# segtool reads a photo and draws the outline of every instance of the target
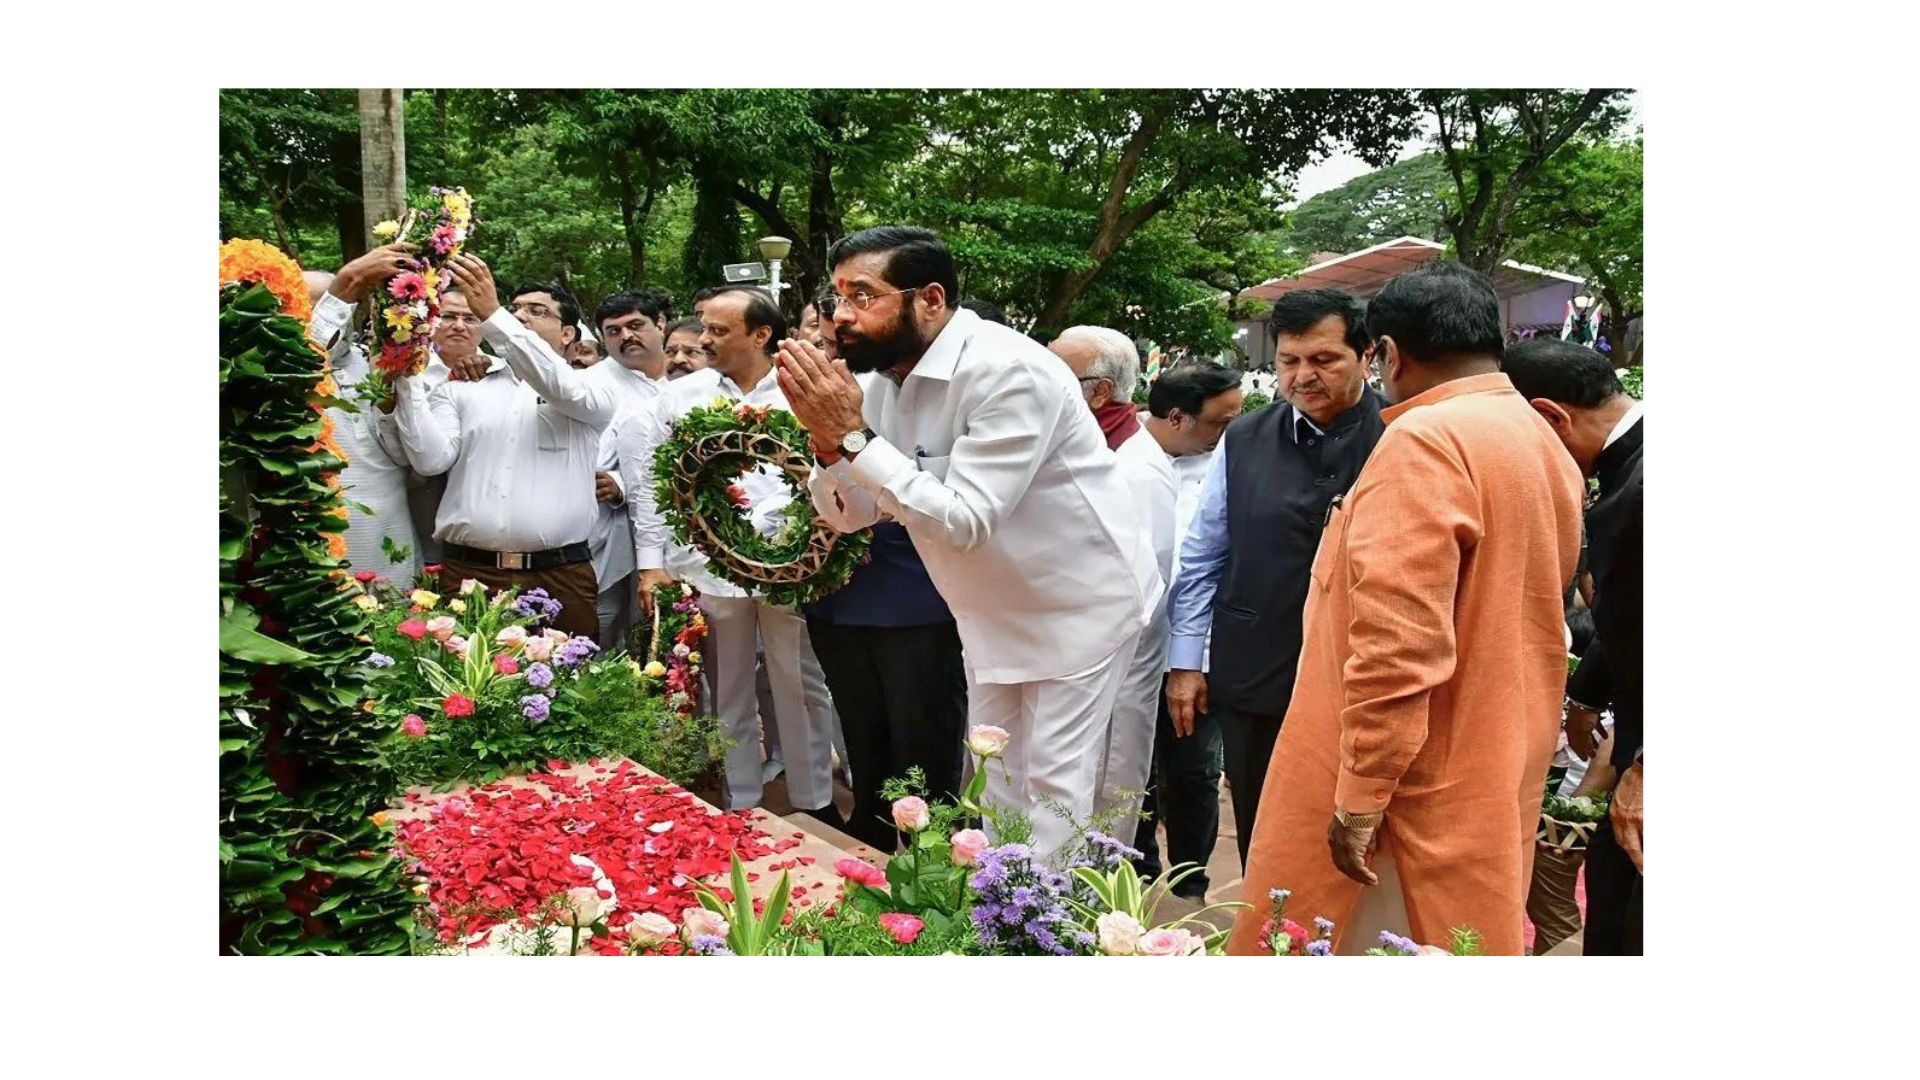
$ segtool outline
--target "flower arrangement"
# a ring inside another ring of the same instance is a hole
[[[668,706],[684,717],[692,717],[699,706],[700,674],[703,658],[700,650],[709,630],[698,603],[699,592],[688,583],[656,587],[654,598],[655,625],[648,651],[649,659],[641,671],[649,686],[658,686]]]
[[[432,201],[427,209],[410,209],[400,221],[380,222],[373,231],[382,242],[407,241],[417,225],[425,231],[422,254],[380,287],[370,308],[370,335],[374,343],[372,367],[380,374],[382,385],[368,392],[384,397],[384,380],[420,372],[427,364],[428,346],[439,319],[441,290],[444,285],[447,263],[461,252],[476,225],[472,199],[463,187],[429,189]]]
[[[1334,923],[1322,917],[1314,917],[1312,933],[1286,915],[1286,909],[1291,897],[1290,889],[1276,888],[1269,891],[1270,913],[1262,924],[1257,944],[1262,953],[1280,956],[1332,956]],[[1482,955],[1483,939],[1479,933],[1468,928],[1456,928],[1450,931],[1448,946],[1421,945],[1408,938],[1388,930],[1381,931],[1376,944],[1366,949],[1365,956],[1399,956]]]
[[[240,283],[257,283],[265,286],[278,302],[280,313],[295,319],[304,327],[311,317],[312,309],[302,271],[297,263],[271,244],[251,239],[233,239],[222,244],[219,250],[219,281],[222,286]]]
[[[674,510],[669,516],[676,541],[699,548],[716,574],[746,589],[762,592],[772,604],[800,604],[817,600],[844,586],[864,557],[870,540],[866,532],[840,534],[815,514],[804,482],[812,466],[805,429],[789,411],[716,399],[710,405],[692,410],[675,422],[670,435],[655,452],[657,505]],[[763,464],[779,469],[793,496],[772,536],[762,536],[739,510],[735,479],[745,470]]]
[[[589,637],[568,635],[550,626],[562,606],[542,589],[490,591],[480,581],[468,580],[438,592],[423,588],[405,592],[375,577],[355,578],[356,604],[372,615],[371,649],[363,659],[370,673],[373,711],[389,724],[388,758],[405,782],[488,781],[551,761],[624,756],[680,783],[693,783],[726,750],[715,721],[674,703],[663,678],[650,677],[638,662],[621,655],[604,655]],[[695,654],[688,652],[682,678],[697,678]]]
[[[1569,797],[1552,794],[1543,801],[1536,842],[1562,854],[1585,850],[1602,822],[1608,818],[1611,795],[1603,792],[1594,796],[1578,795]]]

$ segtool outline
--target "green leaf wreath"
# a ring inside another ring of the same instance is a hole
[[[669,519],[675,540],[699,549],[709,560],[712,571],[730,583],[760,593],[774,604],[795,605],[817,600],[843,587],[865,557],[869,541],[867,532],[841,534],[816,514],[804,482],[812,463],[806,452],[807,431],[789,411],[716,399],[713,404],[694,409],[676,421],[669,436],[656,451],[654,469],[657,502]],[[794,497],[784,511],[784,524],[770,537],[761,535],[741,513],[744,501],[735,485],[740,473],[764,463],[779,469]]]

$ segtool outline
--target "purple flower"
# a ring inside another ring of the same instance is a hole
[[[599,647],[589,638],[582,636],[577,636],[570,639],[556,650],[554,657],[555,663],[564,668],[571,668],[577,666],[599,651]]]
[[[1323,939],[1309,941],[1305,948],[1306,955],[1313,956],[1331,956],[1331,941]]]
[[[385,668],[390,667],[395,663],[391,657],[376,651],[371,654],[366,662],[370,666],[377,668]]]
[[[1275,903],[1285,903],[1291,896],[1290,890],[1279,888],[1274,888],[1269,891],[1269,900]]]
[[[547,719],[550,711],[550,700],[543,694],[531,694],[521,698],[520,702],[524,716],[531,722],[537,724]]]
[[[1330,920],[1324,917],[1316,916],[1312,922],[1317,932],[1324,935],[1330,934],[1334,928],[1334,923]]]
[[[1091,831],[1086,834],[1086,846],[1079,863],[1099,870],[1110,870],[1115,868],[1123,861],[1141,859],[1142,853],[1120,840],[1097,831]]]
[[[530,666],[525,674],[526,682],[531,686],[537,689],[545,689],[553,683],[554,675],[552,670],[546,663],[536,662]]]
[[[690,943],[691,947],[697,954],[705,956],[728,956],[735,955],[727,946],[724,938],[716,935],[704,934],[694,936]]]
[[[1381,946],[1396,950],[1403,955],[1417,955],[1420,951],[1419,946],[1410,939],[1395,934],[1391,931],[1383,930],[1380,934],[1379,941]]]

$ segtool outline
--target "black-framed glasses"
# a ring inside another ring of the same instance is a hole
[[[917,286],[883,293],[871,294],[861,291],[849,297],[843,297],[831,291],[822,294],[815,303],[822,320],[832,319],[838,306],[843,302],[850,304],[856,311],[867,311],[876,300],[889,296],[915,292],[922,287]]]

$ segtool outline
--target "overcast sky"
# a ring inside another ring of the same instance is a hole
[[[1339,153],[1321,162],[1307,167],[1301,171],[1296,186],[1295,205],[1325,191],[1331,190],[1371,171],[1372,167],[1358,157],[1348,153]],[[1428,150],[1433,130],[1432,119],[1429,115],[1423,125],[1423,137],[1415,140],[1402,149],[1396,160],[1403,160]],[[1632,112],[1628,126],[1641,124],[1638,94],[1634,92],[1628,100]]]

